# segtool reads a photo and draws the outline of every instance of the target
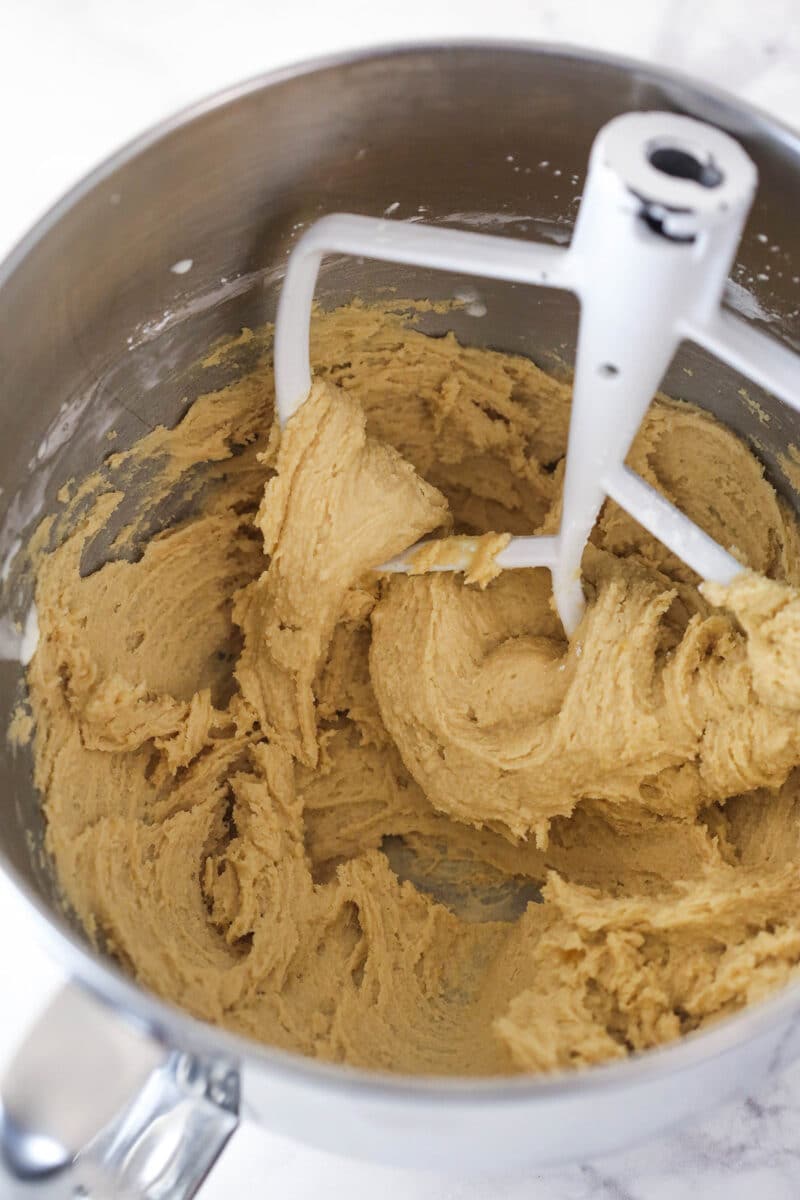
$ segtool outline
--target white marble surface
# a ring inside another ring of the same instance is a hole
[[[167,0],[0,0],[0,254],[4,253],[57,196],[102,157],[165,114],[210,91],[279,64],[349,46],[450,35],[540,39],[590,45],[684,69],[800,125],[800,7],[797,0],[463,0],[408,0],[392,6],[369,0]],[[749,1099],[704,1118],[693,1127],[616,1158],[544,1174],[530,1173],[484,1179],[375,1168],[320,1154],[244,1124],[202,1192],[202,1200],[233,1200],[238,1196],[383,1198],[387,1200],[687,1200],[796,1200],[800,1195],[800,1064],[780,1073]],[[38,948],[6,885],[0,885],[0,961],[15,965],[0,976],[0,1062],[7,1056],[26,1024],[59,983],[59,971]]]

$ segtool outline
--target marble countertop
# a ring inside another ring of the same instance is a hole
[[[60,194],[110,151],[163,116],[207,93],[276,65],[351,46],[452,36],[536,39],[592,46],[675,67],[712,82],[800,127],[800,8],[795,0],[604,0],[404,0],[403,5],[376,5],[365,0],[299,0],[286,6],[263,0],[47,0],[0,0],[0,128],[4,167],[0,201],[0,256]],[[284,1200],[321,1195],[359,1200],[379,1194],[386,1200],[668,1200],[796,1200],[800,1193],[800,1063],[779,1073],[750,1098],[712,1114],[684,1130],[617,1157],[550,1172],[479,1178],[374,1168],[313,1151],[244,1123],[201,1193],[201,1200],[230,1200],[239,1195],[280,1195]],[[0,991],[0,1063],[7,1057],[29,1020],[58,986],[61,974],[38,947],[6,884],[0,884],[0,946],[5,970]]]

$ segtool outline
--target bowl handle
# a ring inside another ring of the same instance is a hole
[[[121,1020],[113,1011],[73,985],[63,987],[27,1035],[0,1082],[0,1194],[9,1200],[61,1200],[113,1196],[119,1200],[191,1200],[239,1123],[239,1070],[230,1060],[201,1058],[162,1044],[143,1028]]]

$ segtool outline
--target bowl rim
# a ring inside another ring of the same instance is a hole
[[[779,1061],[781,1047],[800,1010],[800,981],[786,985],[774,994],[679,1039],[612,1062],[554,1073],[480,1077],[412,1075],[334,1064],[265,1044],[201,1020],[169,1001],[161,999],[124,974],[116,964],[97,955],[66,922],[62,922],[0,851],[0,881],[9,883],[8,896],[30,920],[37,940],[73,981],[93,995],[96,1000],[164,1044],[261,1069],[290,1083],[321,1087],[330,1094],[358,1092],[379,1103],[420,1100],[462,1108],[490,1104],[530,1106],[567,1098],[578,1092],[597,1095],[661,1080],[731,1054],[779,1026],[783,1033],[772,1055],[772,1067]],[[268,88],[344,66],[418,55],[441,55],[465,51],[568,59],[574,63],[609,67],[678,89],[681,96],[714,103],[721,116],[746,116],[754,130],[793,153],[800,163],[800,135],[781,120],[715,86],[706,85],[687,74],[627,56],[556,42],[483,38],[413,40],[348,49],[293,62],[234,83],[181,108],[121,145],[54,202],[0,262],[0,293],[46,235],[97,186],[156,143],[206,115]]]

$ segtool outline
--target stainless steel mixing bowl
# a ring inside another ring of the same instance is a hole
[[[107,451],[111,426],[124,446],[156,422],[174,422],[200,385],[194,365],[214,338],[272,318],[285,258],[300,228],[326,211],[344,210],[560,240],[568,240],[590,145],[597,130],[615,114],[634,109],[672,109],[716,123],[740,139],[758,166],[761,186],[733,276],[729,302],[791,344],[798,338],[800,140],[775,121],[680,77],[636,64],[555,47],[460,43],[347,55],[281,71],[197,105],[120,152],[60,202],[0,267],[0,551],[8,563],[0,641],[10,656],[0,667],[0,722],[9,722],[22,676],[12,621],[23,618],[32,584],[11,554],[37,514],[47,510],[62,483],[95,467]],[[30,757],[3,744],[0,863],[39,934],[75,981],[33,1030],[4,1081],[1,1137],[7,1194],[74,1195],[78,1185],[123,1195],[188,1197],[235,1126],[240,1105],[264,1125],[334,1151],[402,1164],[482,1169],[572,1160],[618,1149],[747,1087],[799,1047],[800,985],[682,1042],[611,1066],[559,1078],[465,1081],[392,1078],[304,1060],[207,1027],[144,992],[91,949],[59,910],[41,844],[40,801],[32,786]],[[429,318],[431,333],[452,325],[462,339],[531,355],[539,361],[568,360],[575,344],[577,304],[566,295],[353,261],[326,265],[320,290],[323,304],[393,286],[409,297],[475,293],[463,312]],[[687,345],[670,371],[666,390],[706,406],[756,444],[777,486],[797,502],[780,453],[800,439],[800,418],[754,389],[702,353]],[[193,265],[185,274],[169,269],[187,258]]]

